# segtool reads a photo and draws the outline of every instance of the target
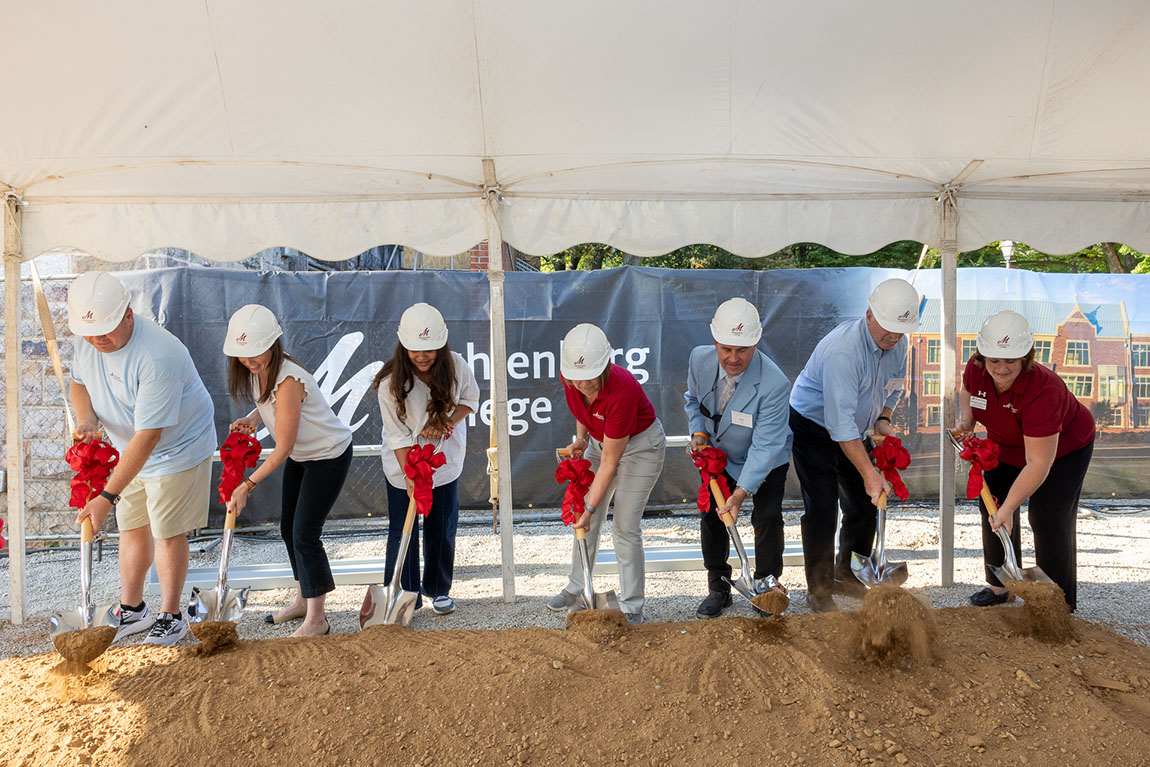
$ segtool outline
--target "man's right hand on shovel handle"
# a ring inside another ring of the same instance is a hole
[[[865,477],[864,483],[865,489],[872,503],[877,506],[881,495],[885,493],[889,496],[892,494],[892,489],[889,483],[882,474],[875,469]]]
[[[93,529],[98,531],[112,508],[110,501],[100,495],[98,495],[88,502],[80,511],[75,520],[77,524],[81,524],[85,518],[90,519]]]
[[[93,420],[77,422],[73,436],[74,440],[80,442],[90,442],[94,439],[98,439],[102,436],[101,431],[97,422]]]

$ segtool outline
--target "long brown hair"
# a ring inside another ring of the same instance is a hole
[[[453,391],[455,383],[454,363],[449,344],[436,350],[436,358],[429,371],[430,379],[429,383],[430,397],[427,407],[429,424],[440,428],[445,427],[451,414],[454,410]],[[397,343],[394,354],[372,380],[372,390],[377,389],[385,379],[390,379],[388,389],[396,404],[397,417],[401,421],[407,421],[406,397],[414,385],[417,370],[408,355],[408,351],[401,343]]]
[[[234,402],[241,404],[267,403],[274,393],[280,369],[285,359],[300,364],[284,350],[281,338],[277,338],[269,349],[271,356],[268,366],[268,376],[258,399],[253,399],[252,388],[252,379],[255,375],[236,357],[229,357],[228,366],[228,390]]]

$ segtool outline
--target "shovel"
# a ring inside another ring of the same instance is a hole
[[[586,541],[586,528],[575,528],[576,546],[579,552],[583,574],[584,585],[582,594],[576,596],[576,602],[571,611],[586,609],[605,609],[616,610],[620,609],[615,590],[610,590],[604,593],[594,593],[591,574],[593,569]],[[556,460],[560,463],[567,458],[582,455],[581,451],[571,451],[565,448],[558,448],[556,452]]]
[[[224,532],[221,545],[221,556],[216,587],[210,591],[205,591],[193,586],[191,602],[188,609],[191,630],[199,639],[203,624],[214,622],[237,623],[245,608],[250,587],[245,587],[238,590],[230,590],[227,581],[227,572],[234,533],[236,514],[232,511],[228,511],[225,516]]]
[[[78,609],[53,614],[50,619],[50,637],[58,652],[68,661],[75,664],[86,665],[103,653],[114,640],[120,621],[115,614],[116,602],[98,607],[92,603],[90,594],[91,580],[93,528],[90,519],[86,517],[82,522],[81,539],[81,601]]]
[[[1012,540],[1004,525],[1000,525],[996,531],[1004,551],[1004,565],[994,568],[994,575],[1003,583],[1009,580],[1028,582],[1053,583],[1052,579],[1039,567],[1021,568],[1015,556]],[[990,516],[997,514],[998,507],[984,480],[980,494]]]
[[[754,597],[767,592],[780,585],[776,577],[772,573],[757,580],[753,579],[748,557],[735,521],[729,514],[720,512],[720,518],[725,526],[737,553],[741,564],[740,571],[733,578],[724,576],[723,580],[729,584],[734,590],[750,602],[753,608],[762,614],[769,615],[768,611],[764,610],[754,601]],[[716,479],[711,479],[709,486],[718,508],[722,509],[727,502]]]
[[[887,503],[887,495],[884,491],[879,498],[877,506],[877,537],[874,549],[870,557],[863,557],[853,551],[851,557],[851,570],[859,581],[870,588],[886,584],[900,587],[909,577],[907,562],[887,562],[885,552],[885,530]]]
[[[414,497],[410,497],[392,576],[390,582],[385,586],[375,585],[369,586],[360,611],[359,620],[361,629],[376,625],[395,625],[409,627],[420,593],[404,590],[401,585],[401,576],[416,517],[416,502]]]

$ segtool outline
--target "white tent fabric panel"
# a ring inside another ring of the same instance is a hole
[[[270,245],[290,245],[321,259],[344,260],[373,245],[400,242],[436,255],[462,251],[486,236],[483,159],[493,159],[506,241],[531,254],[596,239],[645,256],[690,243],[713,242],[745,255],[763,255],[793,241],[816,241],[855,254],[904,238],[940,244],[934,201],[946,187],[958,202],[958,240],[966,250],[1006,236],[1057,253],[1107,238],[1150,250],[1143,205],[1150,197],[1150,55],[1150,5],[1136,0],[916,3],[903,0],[783,2],[748,0],[593,0],[564,4],[519,0],[201,2],[25,3],[0,0],[0,47],[13,64],[0,82],[0,187],[22,197],[25,257],[59,246],[78,247],[123,262],[155,247],[179,246],[213,259],[237,260]]]

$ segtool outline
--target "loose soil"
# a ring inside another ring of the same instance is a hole
[[[1075,640],[1035,639],[1023,606],[929,609],[899,589],[871,592],[862,611],[630,625],[612,610],[573,613],[566,630],[422,631],[382,625],[357,634],[242,641],[215,655],[200,657],[182,648],[110,647],[83,677],[53,674],[58,654],[0,661],[0,753],[6,766],[35,767],[87,764],[116,767],[157,764],[282,765],[672,765],[793,764],[818,765],[1150,765],[1150,650],[1076,618],[1069,618]]]
[[[770,614],[775,615],[785,612],[790,605],[790,601],[788,596],[776,590],[770,590],[762,594],[758,594],[750,600],[760,609]]]
[[[67,661],[75,666],[77,670],[84,669],[107,649],[115,639],[117,628],[109,626],[96,626],[96,627],[64,632],[53,637],[53,643],[58,653]]]
[[[189,651],[197,655],[203,656],[212,654],[221,649],[234,643],[238,640],[235,623],[228,621],[204,621],[190,623],[190,630],[198,641],[190,647]]]

